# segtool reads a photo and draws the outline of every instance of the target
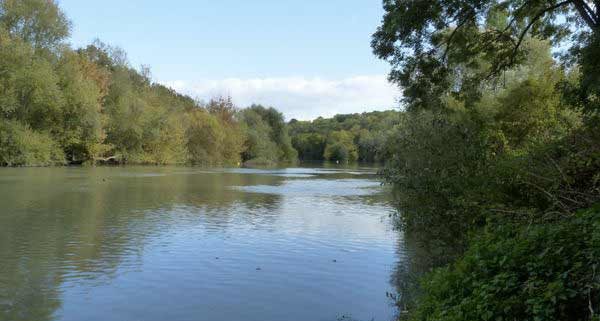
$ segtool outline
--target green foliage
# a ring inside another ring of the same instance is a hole
[[[381,131],[375,132],[371,132],[365,129],[361,129],[358,133],[358,135],[355,139],[358,150],[358,156],[359,160],[366,162],[376,162],[383,159],[384,148],[386,143],[387,139],[389,133]]]
[[[236,165],[240,163],[244,152],[244,143],[245,137],[244,124],[238,120],[238,109],[232,102],[230,97],[220,97],[212,100],[205,108],[208,112],[217,117],[221,122],[224,135],[222,153],[222,164]]]
[[[594,60],[590,54],[597,51],[598,43],[596,39],[600,24],[600,16],[598,12],[598,3],[594,2],[595,9],[589,9],[589,1],[580,0],[562,1],[558,0],[546,1],[529,0],[523,1],[512,0],[506,1],[461,1],[445,0],[423,1],[405,1],[383,0],[385,12],[382,23],[373,36],[372,47],[377,56],[390,62],[393,68],[389,78],[403,87],[405,101],[409,109],[436,109],[442,107],[441,95],[451,92],[475,94],[481,83],[492,76],[497,79],[507,70],[524,62],[528,50],[523,44],[528,36],[563,45],[563,54],[563,61],[567,63],[579,63],[583,66],[590,66]],[[584,95],[598,95],[596,91]]]
[[[238,165],[242,159],[262,159],[271,163],[296,160],[297,154],[293,147],[282,115],[274,109],[254,105],[250,108],[258,119],[255,127],[242,122],[245,118],[229,97],[212,99],[208,104],[202,104],[169,88],[152,82],[149,68],[142,66],[139,71],[130,66],[123,50],[97,41],[84,48],[73,50],[62,42],[69,34],[69,22],[55,2],[46,0],[0,0],[0,120],[6,133],[2,145],[7,154],[3,156],[2,165],[49,165],[67,162],[72,164],[105,162],[160,164]]]
[[[358,155],[352,159],[369,162],[378,162],[383,160],[386,155],[386,141],[392,128],[400,121],[401,113],[397,111],[390,110],[381,112],[380,111],[358,114],[337,115],[329,119],[325,119],[320,117],[312,121],[302,121],[292,120],[289,124],[293,147],[298,150],[299,158],[305,160],[325,160],[325,147],[328,139],[334,131],[346,131],[352,135],[352,139],[358,154]],[[348,150],[344,151],[341,145],[334,148],[343,154],[347,154],[345,158],[351,156]]]
[[[53,0],[2,0],[0,3],[0,28],[8,31],[13,36],[33,45],[34,48],[54,48],[70,35],[70,23],[64,14]]]
[[[578,209],[588,207],[600,200],[600,128],[592,124],[587,124],[574,130],[563,138],[549,144],[538,146],[528,154],[505,160],[499,166],[498,184],[504,195],[504,206],[513,209],[512,215],[516,215],[522,219],[531,219],[531,213],[537,214],[533,218],[540,216],[544,219],[567,217]]]
[[[241,115],[242,123],[244,124],[246,133],[245,150],[242,156],[244,161],[260,160],[260,163],[271,164],[277,162],[278,156],[278,148],[275,142],[270,139],[271,135],[271,128],[265,120],[258,113],[250,109],[242,111]]]
[[[56,133],[57,138],[64,149],[69,160],[83,160],[92,159],[104,148],[102,145],[104,137],[103,122],[101,112],[102,108],[100,103],[102,98],[101,90],[95,80],[89,77],[83,69],[87,62],[73,52],[65,52],[57,67],[57,71],[59,79],[59,86],[63,100],[63,104],[60,119],[60,125]]]
[[[253,105],[248,108],[259,115],[266,122],[271,129],[270,134],[271,139],[278,147],[278,158],[283,161],[294,161],[298,158],[297,151],[291,146],[291,139],[288,133],[288,129],[282,114],[272,107],[266,108],[260,105]]]
[[[456,225],[457,230],[462,231],[473,223],[480,222],[482,218],[472,209],[480,207],[479,201],[486,199],[482,195],[489,193],[489,164],[493,151],[488,149],[485,137],[481,135],[481,125],[459,112],[451,117],[435,112],[410,113],[396,129],[388,142],[392,156],[382,174],[398,189],[398,206],[402,209],[404,223],[408,225],[418,225],[427,226],[442,221],[449,225]]]
[[[153,164],[184,163],[187,157],[185,147],[185,129],[181,120],[183,115],[171,112],[162,102],[162,98],[153,87],[149,85],[149,81],[132,71],[121,69],[122,74],[120,79],[112,84],[107,99],[106,108],[109,118],[107,133],[107,143],[115,147],[113,152],[134,163],[149,163]],[[113,86],[122,86],[117,88]]]
[[[600,278],[597,273],[600,266],[600,206],[580,212],[568,220],[528,226],[510,224],[489,228],[473,240],[469,249],[463,257],[449,267],[437,269],[422,281],[424,293],[410,320],[592,320],[600,306]]]
[[[347,131],[341,130],[343,131],[335,131],[331,133],[327,139],[327,144],[324,151],[324,158],[329,161],[352,162],[358,160],[358,151],[351,133]]]
[[[0,64],[1,68],[5,71],[0,76],[2,92],[0,96],[1,108],[5,118],[18,120],[35,130],[44,130],[49,132],[63,147],[70,160],[78,160],[90,158],[96,153],[99,148],[103,136],[100,111],[100,93],[95,81],[87,78],[83,71],[81,58],[68,51],[63,52],[60,58],[54,63],[35,53],[30,46],[19,39],[12,39],[8,35],[0,33],[0,56],[5,57]]]
[[[557,25],[563,17],[570,21],[582,12],[575,12],[575,6],[583,1],[550,2],[526,1],[457,2],[441,0],[432,2],[406,1],[384,1],[386,16],[373,41],[374,51],[394,65],[390,78],[403,86],[407,111],[388,139],[385,150],[387,162],[382,175],[396,188],[400,218],[409,235],[424,231],[451,230],[440,234],[447,240],[449,234],[459,250],[428,267],[454,263],[428,274],[415,294],[403,296],[401,304],[408,304],[408,318],[414,320],[598,320],[600,285],[596,273],[599,255],[600,215],[598,207],[574,214],[600,202],[600,138],[594,106],[597,101],[597,82],[593,71],[597,69],[595,29],[590,33],[576,26],[566,31],[567,24]],[[551,57],[551,43],[539,38],[558,40],[571,32],[582,36],[571,43],[575,65],[567,69]]]
[[[194,164],[209,165],[217,165],[223,163],[223,153],[225,134],[220,123],[216,117],[202,110],[198,109],[193,111],[188,115],[187,120],[190,122],[188,126],[186,135],[188,140],[187,143],[187,148],[189,152],[190,161]]]
[[[501,88],[485,88],[481,90],[480,99],[473,101],[465,97],[443,97],[444,109],[435,111],[410,111],[388,140],[387,150],[390,154],[384,174],[388,181],[402,191],[398,197],[404,220],[409,225],[420,224],[425,226],[440,221],[457,225],[458,230],[465,231],[482,225],[490,210],[495,210],[514,199],[518,184],[515,177],[524,178],[522,170],[531,168],[518,165],[514,161],[530,156],[541,146],[548,146],[565,138],[570,132],[581,124],[581,115],[562,101],[558,85],[566,76],[554,64],[549,56],[549,48],[532,42],[528,45],[531,49],[527,65],[507,73],[506,84]],[[553,173],[542,173],[552,177]]]
[[[241,112],[241,120],[244,125],[246,134],[246,149],[242,156],[245,162],[249,161],[256,164],[271,164],[279,162],[294,162],[298,157],[297,152],[292,145],[291,139],[288,133],[288,129],[282,114],[273,108],[268,108],[258,105],[253,105]]]
[[[581,51],[581,65],[580,86],[576,88],[578,98],[580,103],[589,110],[597,113],[600,112],[600,35],[597,31],[593,36],[589,38]],[[597,8],[600,7],[596,4]]]
[[[49,134],[35,131],[15,121],[0,120],[0,166],[38,166],[59,165],[64,163],[64,156],[57,143],[53,141]]]
[[[300,159],[305,160],[318,160],[322,159],[324,154],[326,143],[326,137],[320,134],[316,133],[302,133],[297,135],[292,138],[292,144],[298,152]]]

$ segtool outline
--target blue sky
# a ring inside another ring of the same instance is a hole
[[[380,0],[288,0],[222,1],[186,0],[159,1],[151,0],[108,0],[98,1],[60,0],[59,4],[73,22],[71,43],[75,46],[82,46],[98,38],[105,42],[124,48],[133,66],[150,65],[154,80],[201,99],[207,99],[214,95],[230,95],[241,106],[255,102],[278,107],[289,118],[306,119],[346,112],[355,112],[396,107],[399,91],[384,80],[390,66],[371,55],[370,37],[378,25],[383,13]]]

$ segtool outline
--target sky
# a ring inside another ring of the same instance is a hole
[[[125,49],[132,66],[150,65],[153,80],[205,102],[213,96],[231,95],[237,105],[243,107],[255,103],[276,107],[289,119],[312,119],[320,116],[329,117],[339,113],[349,113],[397,108],[400,90],[387,82],[388,64],[373,55],[370,47],[371,35],[376,29],[383,15],[382,0],[210,0],[173,0],[169,1],[147,0],[108,0],[98,1],[60,0],[59,4],[73,23],[71,42],[74,47],[85,46],[97,38],[107,43]]]

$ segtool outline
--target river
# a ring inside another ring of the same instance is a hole
[[[387,293],[395,293],[394,272],[403,258],[402,234],[393,229],[389,216],[394,211],[372,168],[336,168],[308,167],[273,169],[211,169],[176,167],[74,167],[70,168],[0,168],[0,320],[62,321],[71,320],[153,321],[158,320],[331,321],[350,317],[356,320],[392,320],[397,311]]]

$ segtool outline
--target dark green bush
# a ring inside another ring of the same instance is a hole
[[[587,124],[573,131],[567,136],[550,144],[540,146],[529,153],[512,159],[506,159],[498,165],[495,180],[503,197],[502,202],[505,209],[512,209],[513,214],[522,219],[554,219],[569,215],[579,209],[586,208],[600,201],[600,128],[594,124],[595,121],[590,120]]]
[[[558,320],[590,320],[596,318],[600,308],[600,203],[593,207],[579,212],[570,218],[559,221],[528,226],[508,224],[488,228],[473,240],[469,249],[462,258],[448,267],[436,269],[422,280],[423,293],[411,315],[411,320]]]

